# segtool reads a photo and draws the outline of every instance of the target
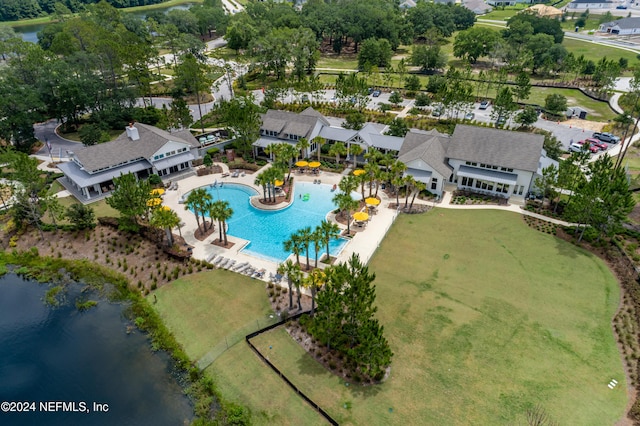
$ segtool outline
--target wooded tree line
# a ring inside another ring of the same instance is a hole
[[[0,21],[13,21],[34,18],[51,14],[62,11],[66,9],[70,12],[78,12],[84,10],[86,5],[98,3],[99,0],[0,0]],[[156,4],[166,0],[104,0],[115,8],[123,8]]]
[[[236,51],[245,50],[254,56],[266,72],[281,80],[284,75],[284,63],[293,62],[296,76],[299,80],[304,73],[309,74],[314,68],[319,54],[318,49],[322,43],[329,44],[335,53],[341,53],[346,46],[352,46],[356,52],[363,48],[363,65],[385,67],[388,63],[392,53],[401,44],[410,44],[415,40],[424,38],[427,31],[434,31],[444,37],[450,36],[453,32],[471,27],[476,19],[472,11],[457,5],[418,2],[417,6],[405,12],[392,0],[341,0],[329,2],[322,0],[312,0],[305,3],[299,12],[286,3],[263,2],[250,2],[244,12],[236,14],[230,18],[226,31],[228,46]]]
[[[192,121],[183,96],[197,93],[211,84],[202,41],[191,34],[180,32],[174,23],[169,22],[162,24],[150,19],[144,21],[123,13],[104,1],[89,7],[78,15],[47,26],[42,33],[38,44],[28,43],[9,33],[0,34],[0,52],[9,62],[0,75],[0,116],[6,118],[0,121],[0,138],[14,143],[19,150],[28,152],[34,140],[33,123],[52,117],[59,119],[63,125],[63,130],[77,130],[79,125],[88,121],[90,125],[84,131],[83,143],[89,144],[101,141],[105,130],[122,128],[133,119],[166,128],[188,127]],[[134,109],[136,98],[148,99],[151,95],[151,83],[159,78],[154,72],[167,65],[158,59],[160,47],[165,47],[173,53],[174,78],[172,82],[174,101],[172,108],[159,111]],[[200,5],[200,9],[221,9],[219,2],[217,6]]]

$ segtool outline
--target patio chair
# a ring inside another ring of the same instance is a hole
[[[232,267],[237,263],[235,262],[237,261],[233,260],[227,265],[226,265],[225,269],[232,270]]]

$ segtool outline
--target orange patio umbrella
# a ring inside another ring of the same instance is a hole
[[[321,165],[321,163],[316,161],[312,162],[311,162],[307,165],[311,168],[319,168]]]
[[[297,162],[294,164],[298,167],[306,167],[310,164],[306,161],[302,160]]]
[[[357,169],[353,171],[353,175],[358,176],[359,176],[365,173],[365,170],[361,169]]]

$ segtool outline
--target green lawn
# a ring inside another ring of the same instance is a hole
[[[559,424],[601,425],[613,423],[624,415],[626,396],[624,385],[610,391],[606,385],[611,378],[625,383],[620,356],[612,335],[610,322],[618,305],[619,289],[615,279],[599,259],[549,235],[539,233],[525,226],[520,216],[511,213],[484,211],[437,211],[433,215],[400,217],[369,265],[377,274],[378,314],[395,354],[390,379],[381,386],[363,388],[343,381],[323,370],[280,330],[258,337],[254,341],[287,376],[342,424],[521,424],[526,408],[540,403]]]
[[[156,290],[157,301],[154,305],[169,328],[184,347],[188,355],[195,361],[217,346],[227,338],[231,347],[216,359],[214,363],[204,371],[215,379],[217,387],[225,398],[251,408],[254,424],[311,425],[324,423],[317,413],[293,393],[250,349],[244,341],[244,336],[271,321],[268,316],[271,312],[263,282],[223,270],[215,270],[187,276]]]
[[[610,425],[623,416],[626,403],[625,381],[620,356],[611,332],[611,320],[620,299],[617,282],[601,260],[570,244],[527,227],[520,216],[509,212],[436,210],[426,215],[400,216],[369,264],[376,275],[378,315],[395,354],[389,379],[382,385],[365,387],[349,384],[321,368],[280,328],[252,340],[291,380],[342,424],[523,424],[526,408],[540,403],[559,424]],[[213,271],[184,278],[157,290],[157,309],[194,361],[223,339],[252,321],[264,319],[269,310],[262,283],[225,271]],[[221,355],[206,371],[225,398],[250,407],[255,424],[323,424],[323,420],[254,355],[242,341]],[[606,387],[612,377],[622,383],[613,391]]]

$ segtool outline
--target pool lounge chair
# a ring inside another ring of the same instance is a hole
[[[236,263],[236,261],[235,260],[231,260],[231,261],[227,266],[226,264],[225,269],[232,270],[232,268]]]
[[[235,170],[231,176],[232,178],[236,178],[239,177],[239,173],[240,174],[238,170]]]
[[[242,263],[233,268],[234,271],[237,272],[241,269],[242,269],[248,265],[248,262],[243,262],[245,263]]]

